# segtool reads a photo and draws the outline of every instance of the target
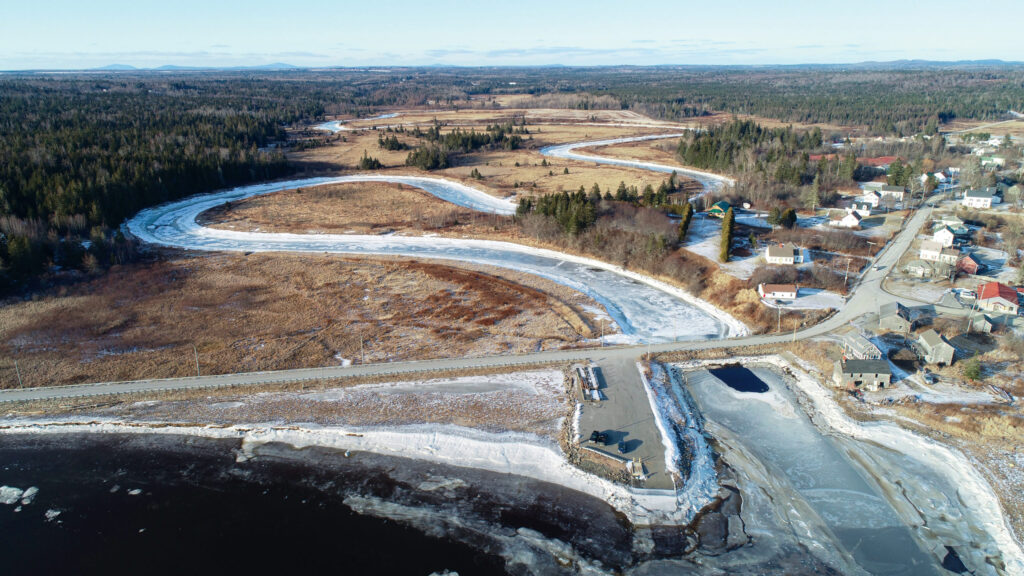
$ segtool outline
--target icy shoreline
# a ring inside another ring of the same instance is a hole
[[[605,501],[637,526],[689,524],[697,511],[692,504],[683,500],[683,495],[672,491],[645,490],[626,487],[584,472],[570,464],[555,442],[531,434],[510,432],[492,433],[451,425],[418,425],[395,427],[390,429],[275,425],[201,426],[153,423],[128,423],[105,419],[83,421],[53,419],[49,420],[8,420],[0,428],[0,434],[145,434],[191,436],[216,439],[241,440],[241,459],[251,458],[258,446],[271,443],[282,443],[297,449],[317,447],[346,451],[357,451],[422,460],[451,466],[477,469],[521,476],[565,487]]]

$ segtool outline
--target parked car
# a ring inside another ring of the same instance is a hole
[[[619,441],[618,444],[617,448],[619,453],[621,454],[625,454],[627,450],[625,441]]]
[[[608,441],[607,435],[601,432],[593,431],[590,437],[590,441],[594,443],[599,443],[607,445]]]
[[[938,379],[936,375],[929,373],[925,373],[923,376],[925,382],[929,384],[933,384],[937,383]]]

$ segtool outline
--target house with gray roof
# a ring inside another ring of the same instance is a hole
[[[890,302],[879,307],[879,329],[897,332],[908,333],[917,325],[908,308],[898,302]]]
[[[875,359],[852,359],[843,361],[836,361],[834,370],[833,379],[836,386],[850,390],[863,389],[874,391],[891,384],[892,374],[888,361]]]
[[[938,333],[932,329],[928,329],[920,334],[917,342],[925,362],[930,364],[951,365],[953,364],[956,349]]]
[[[966,207],[975,208],[990,208],[995,204],[1000,203],[1001,199],[997,194],[998,190],[994,187],[981,188],[973,189],[966,192],[962,200],[962,205]]]
[[[852,332],[843,336],[842,340],[844,348],[844,357],[855,359],[882,359],[882,352],[869,340],[859,333]]]

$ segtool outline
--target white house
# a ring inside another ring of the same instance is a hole
[[[886,197],[892,197],[895,201],[899,202],[903,201],[906,190],[904,187],[898,186],[890,186],[889,185],[881,187],[880,193],[883,199]]]
[[[798,286],[794,284],[768,284],[762,283],[758,285],[758,293],[762,299],[783,299],[792,300],[797,298],[798,292]]]
[[[862,195],[860,200],[874,208],[877,208],[881,203],[882,198],[881,194],[877,191],[869,191]]]
[[[854,228],[859,227],[862,219],[862,217],[856,212],[851,211],[837,218],[833,218],[829,223],[830,225],[843,228]]]
[[[862,219],[870,216],[872,212],[872,205],[868,203],[863,203],[861,204],[855,203],[847,210],[853,212],[854,212],[861,216]]]
[[[991,187],[986,188],[974,189],[966,192],[962,200],[962,205],[966,207],[987,209],[1000,202],[1000,198],[996,194],[996,189]]]
[[[793,264],[800,260],[800,250],[792,244],[770,245],[766,250],[765,259],[768,264]]]
[[[960,257],[960,251],[950,248],[943,247],[941,243],[933,240],[924,240],[921,245],[920,249],[919,258],[925,261],[939,262],[944,264],[955,265]]]
[[[952,247],[956,236],[953,230],[948,226],[944,226],[934,233],[932,239],[944,247]]]

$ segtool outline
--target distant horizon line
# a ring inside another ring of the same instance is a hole
[[[326,65],[303,66],[280,62],[266,64],[209,66],[165,64],[147,67],[115,63],[97,67],[79,68],[32,68],[0,70],[1,74],[42,73],[105,72],[109,73],[126,72],[159,72],[276,71],[312,71],[378,69],[454,68],[477,69],[583,68],[763,68],[832,67],[872,67],[925,65],[930,66],[969,66],[1024,66],[1023,60],[987,59],[939,60],[916,59],[870,60],[851,62],[810,62],[786,64],[781,63],[761,64],[692,64],[678,63],[646,64],[455,64],[444,63],[407,65],[397,64]]]

